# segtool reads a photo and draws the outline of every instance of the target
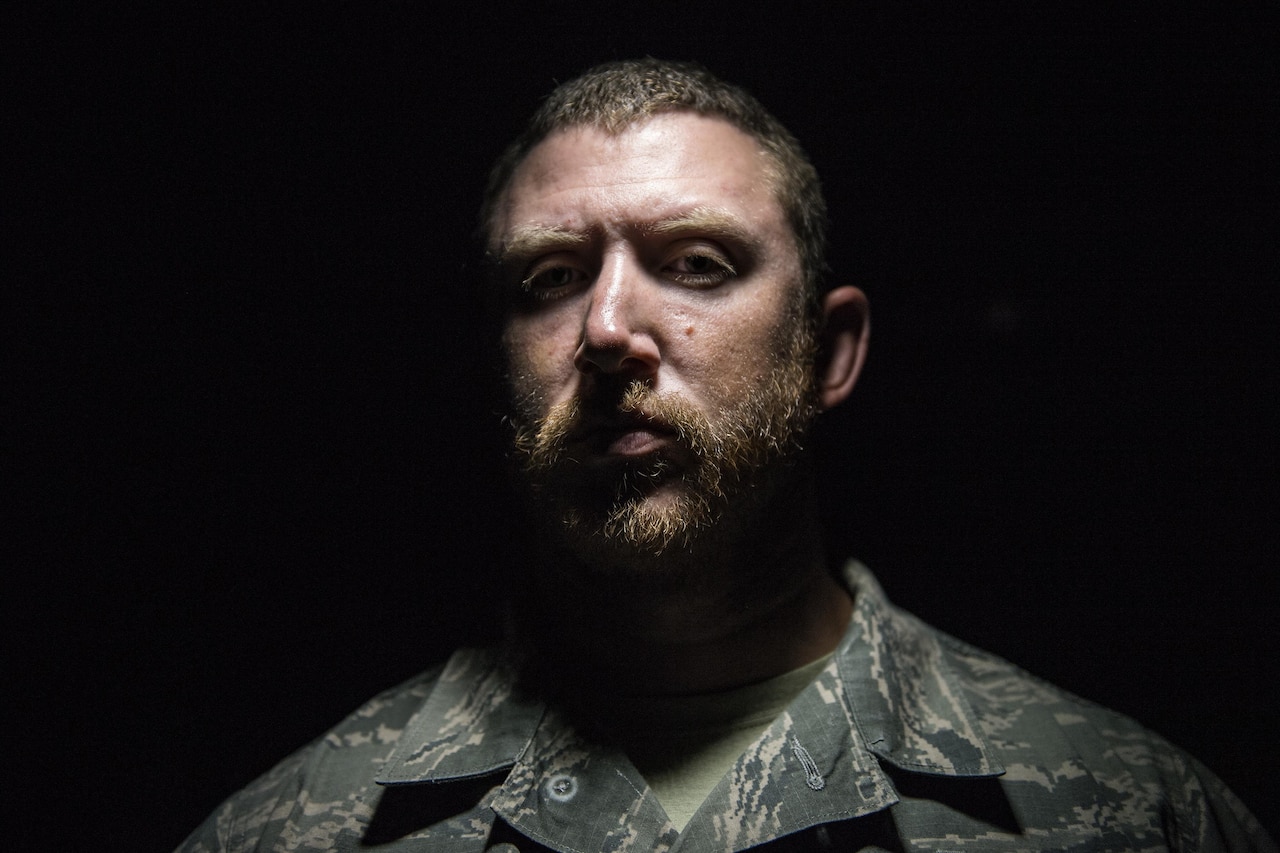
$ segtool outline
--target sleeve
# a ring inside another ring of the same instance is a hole
[[[1183,786],[1185,799],[1182,812],[1191,818],[1179,821],[1177,836],[1182,850],[1203,853],[1280,853],[1275,842],[1248,808],[1213,772],[1194,758],[1188,758],[1190,772]]]
[[[177,849],[176,853],[242,853],[272,849],[270,835],[276,834],[302,796],[304,768],[315,744],[300,750],[282,761],[268,772],[223,802]]]

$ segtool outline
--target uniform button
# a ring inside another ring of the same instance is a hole
[[[549,777],[545,785],[545,790],[548,797],[558,802],[568,802],[576,795],[578,788],[577,781],[571,775],[562,773]]]
[[[488,849],[488,853],[519,853],[518,848],[513,844],[504,842],[489,848]]]

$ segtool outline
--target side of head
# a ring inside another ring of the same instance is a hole
[[[605,63],[558,87],[543,103],[520,135],[501,156],[491,171],[481,211],[481,230],[487,246],[494,216],[515,171],[534,147],[556,131],[585,125],[616,134],[636,123],[660,113],[682,111],[722,119],[757,141],[771,166],[774,191],[795,238],[810,318],[817,319],[826,271],[827,212],[817,172],[794,136],[746,90],[724,82],[696,64],[647,58]]]

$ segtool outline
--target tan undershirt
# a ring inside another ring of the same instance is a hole
[[[622,747],[648,783],[677,829],[682,830],[702,802],[742,753],[766,730],[769,725],[814,679],[832,657],[828,655],[805,666],[766,681],[731,690],[677,697],[645,697],[631,703],[622,727],[627,733]]]

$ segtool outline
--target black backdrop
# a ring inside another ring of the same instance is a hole
[[[1277,653],[1272,631],[1276,491],[1275,414],[1277,35],[1274,18],[1251,9],[1002,4],[946,13],[649,3],[630,9],[549,3],[430,12],[425,5],[386,1],[296,9],[210,3],[131,11],[70,3],[8,28],[18,112],[6,133],[26,181],[12,182],[7,219],[18,300],[6,346],[14,355],[4,457],[18,535],[5,595],[13,773],[6,798],[25,813],[19,846],[170,849],[225,796],[373,694],[489,632],[496,591],[522,557],[509,535],[488,366],[492,353],[471,297],[470,228],[487,164],[553,82],[600,60],[646,54],[697,60],[757,93],[805,143],[825,178],[834,224],[833,267],[873,300],[872,354],[861,386],[820,432],[832,550],[868,561],[895,600],[940,626],[1077,692],[1136,716],[1214,766],[1273,830]]]

